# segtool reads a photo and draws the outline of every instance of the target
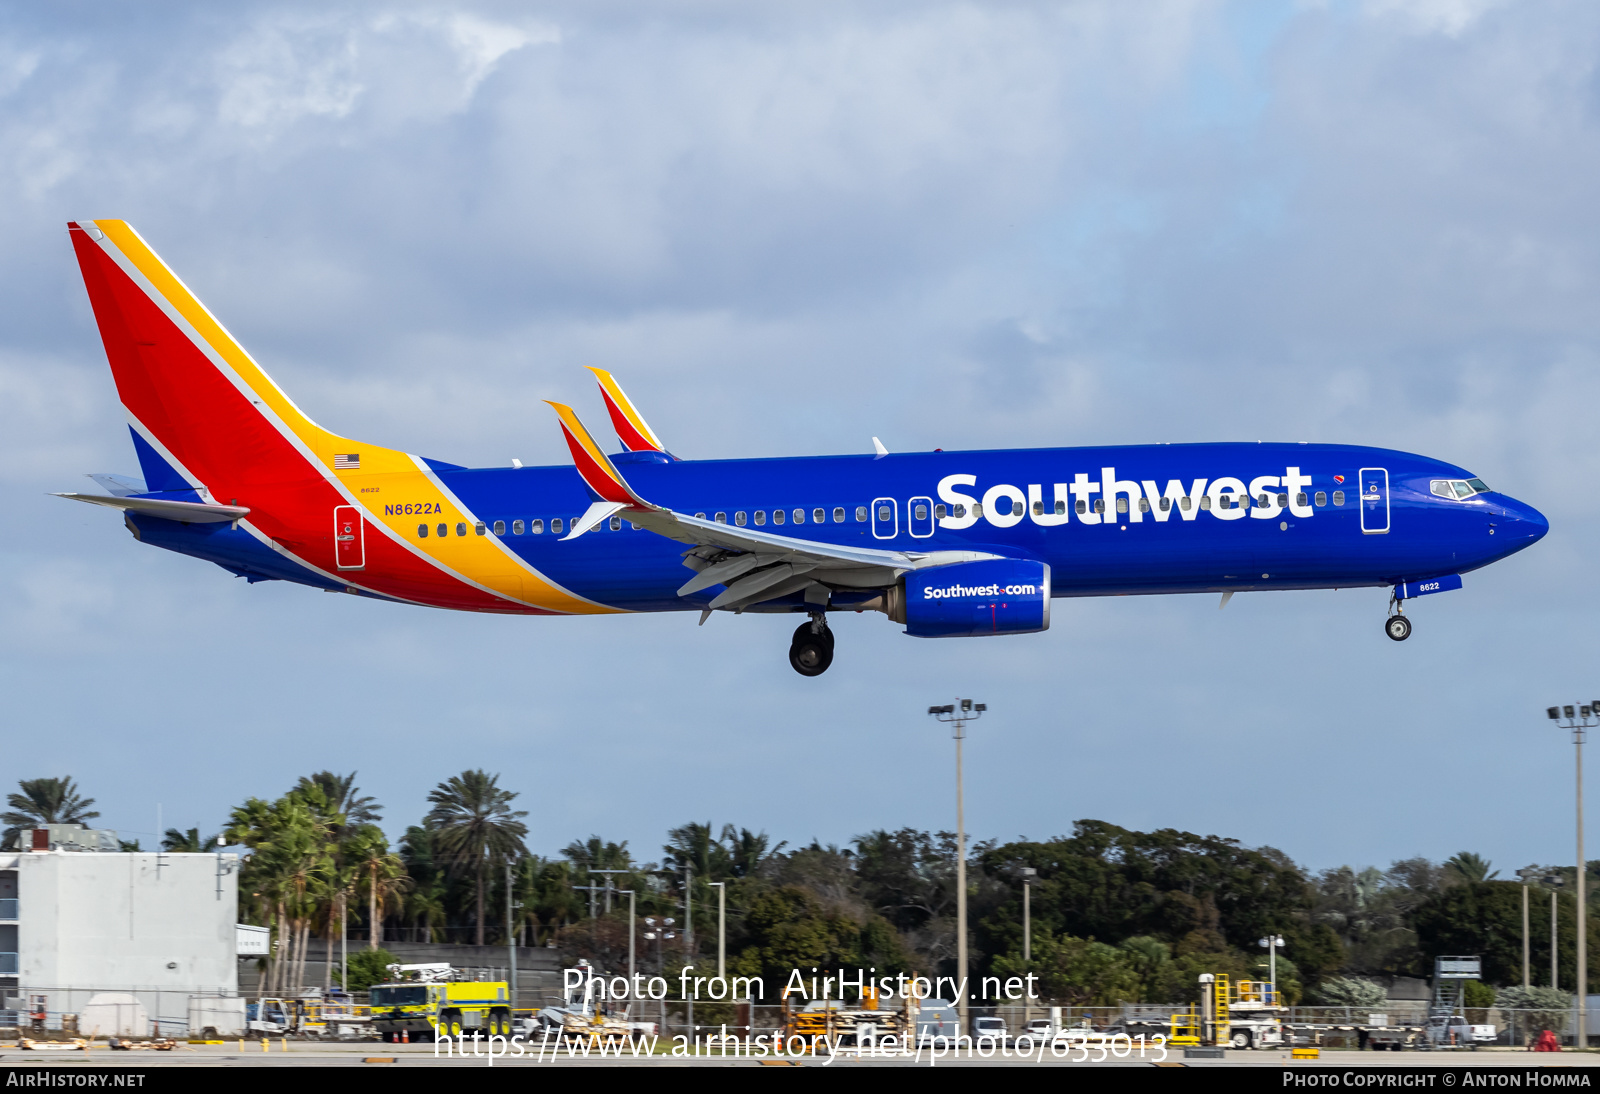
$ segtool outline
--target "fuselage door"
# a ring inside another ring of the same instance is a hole
[[[1361,529],[1364,534],[1384,534],[1390,530],[1390,513],[1388,470],[1381,468],[1362,468],[1359,472],[1360,508]]]
[[[364,544],[363,521],[358,508],[354,506],[337,506],[334,512],[336,565],[339,570],[356,570],[364,568]]]
[[[914,538],[927,538],[932,536],[934,531],[933,502],[930,497],[913,497],[908,502],[908,530]]]
[[[872,529],[874,537],[878,539],[892,539],[898,532],[898,502],[892,498],[876,498],[872,504]]]

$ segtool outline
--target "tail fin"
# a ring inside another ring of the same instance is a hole
[[[328,472],[362,466],[362,453],[350,450],[351,443],[317,426],[286,395],[130,226],[119,220],[85,220],[69,224],[71,238],[149,489],[154,492],[195,489],[221,499],[250,485],[332,477]],[[367,471],[386,451],[367,446]],[[405,454],[390,451],[398,467],[412,467]]]
[[[628,452],[652,451],[670,455],[609,372],[592,366],[585,366],[596,375],[610,416],[619,438]]]

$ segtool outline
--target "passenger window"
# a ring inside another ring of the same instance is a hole
[[[504,536],[506,531],[506,526],[504,520],[498,520],[494,522],[494,534],[497,536]]]
[[[833,523],[844,523],[846,520],[846,510],[842,507],[836,507],[833,512]]]
[[[620,516],[614,515],[609,520],[609,526],[612,531],[620,531],[622,520]]]
[[[1316,507],[1325,507],[1327,504],[1327,493],[1324,491],[1318,491],[1315,495],[1314,500]]]
[[[826,522],[827,517],[825,508],[817,508],[812,511],[812,519],[814,523],[821,524]]]
[[[544,530],[544,523],[542,519],[532,519],[529,525],[530,533],[535,535],[542,534]]]
[[[972,507],[971,512],[974,519],[981,519],[983,516],[983,507],[981,503],[975,503]]]
[[[868,508],[865,506],[858,506],[855,510],[855,518],[856,522],[866,522],[868,519]]]
[[[1139,512],[1150,512],[1150,507],[1148,499],[1141,497],[1139,500]]]
[[[553,534],[559,534],[563,532],[564,526],[562,518],[552,518],[550,522],[550,529]]]
[[[428,526],[424,524],[418,526],[418,534],[419,538],[427,538],[428,534]]]
[[[748,517],[746,511],[737,511],[735,514],[735,524],[742,527],[746,525]]]
[[[1054,510],[1056,515],[1065,515],[1066,511],[1066,504],[1064,500],[1058,499],[1055,503],[1055,508]]]
[[[1042,516],[1044,512],[1044,505],[1042,501],[1034,501],[1032,508],[1033,514],[1036,516]]]
[[[935,519],[944,519],[947,515],[947,507],[942,503],[935,506]]]
[[[1199,509],[1209,511],[1212,507],[1212,500],[1210,496],[1202,496],[1199,502]]]
[[[773,511],[772,519],[775,525],[783,525],[786,520],[786,513],[782,509]]]
[[[436,526],[436,534],[442,538],[447,537],[449,533],[448,525],[441,523]]]
[[[1338,507],[1344,506],[1345,501],[1345,495],[1343,491],[1336,491],[1332,493],[1333,506]]]
[[[914,510],[914,518],[918,520],[923,520],[927,519],[928,510],[925,504],[917,504]]]
[[[487,531],[486,525],[482,522],[476,522],[475,527],[475,534],[481,536],[485,535]]]
[[[1277,507],[1282,508],[1288,506],[1288,496],[1286,493],[1277,495]],[[1304,495],[1302,493],[1300,504],[1303,504],[1303,499]]]
[[[1180,498],[1180,508],[1184,511],[1189,511],[1192,507],[1192,498],[1189,496],[1184,496]]]
[[[796,525],[803,525],[805,522],[805,509],[796,508],[792,513],[793,521]]]
[[[1085,515],[1087,512],[1087,504],[1084,500],[1080,499],[1075,502],[1075,510],[1080,515]]]
[[[727,524],[727,513],[720,511],[715,513],[714,518],[713,518],[716,523]]]
[[[886,523],[893,520],[893,510],[888,506],[879,506],[878,511],[878,521]]]
[[[957,503],[953,509],[953,515],[958,518],[966,517],[967,513],[966,505]]]
[[[1129,511],[1128,500],[1126,497],[1118,497],[1116,501],[1116,508],[1118,513],[1126,513]]]
[[[520,536],[524,534],[525,526],[523,520],[518,519],[513,521],[511,526],[513,535]]]
[[[456,526],[456,536],[463,537],[467,535],[467,527],[465,523],[460,523],[458,522]]]
[[[1160,510],[1164,512],[1171,510],[1171,499],[1168,497],[1162,497],[1160,500]]]
[[[1105,506],[1104,499],[1097,499],[1094,504],[1095,512],[1102,515],[1105,511]]]
[[[1308,504],[1308,495],[1304,492],[1298,492],[1296,498],[1296,504],[1300,507],[1306,507]]]
[[[696,512],[695,515],[696,518],[702,520],[706,519],[706,512]]]
[[[755,511],[753,515],[753,521],[756,526],[764,526],[766,522],[766,511]]]

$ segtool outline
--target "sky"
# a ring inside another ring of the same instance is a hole
[[[596,833],[656,860],[667,829],[692,820],[841,845],[871,829],[954,827],[954,745],[925,709],[963,695],[989,705],[965,742],[966,814],[973,839],[1051,838],[1082,817],[1270,843],[1312,870],[1474,850],[1509,871],[1573,857],[1573,746],[1543,708],[1600,697],[1595,425],[1600,409],[1600,7],[1582,0],[1346,0],[1342,2],[767,3],[96,4],[0,4],[0,680],[6,743],[0,781],[71,774],[113,827],[150,845],[157,825],[213,830],[247,796],[276,797],[309,771],[355,771],[398,837],[442,778],[481,766],[518,792],[537,854]],[[1182,596],[1057,601],[1045,635],[920,641],[874,613],[835,620],[837,660],[822,678],[802,679],[787,664],[788,616],[504,618],[381,604],[273,582],[250,586],[212,565],[135,543],[114,514],[48,496],[90,487],[84,473],[138,471],[64,225],[85,217],[128,219],[311,417],[342,434],[465,465],[569,462],[545,398],[570,402],[596,427],[605,419],[586,364],[611,369],[670,448],[684,458],[750,457],[967,448],[1259,440],[1368,443],[1457,462],[1550,518],[1546,540],[1413,607],[1409,642],[1384,638],[1385,590]]]

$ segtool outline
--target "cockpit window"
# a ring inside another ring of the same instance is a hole
[[[1489,488],[1478,478],[1467,480],[1431,480],[1430,490],[1432,494],[1454,500],[1468,498],[1478,493],[1488,492]]]

